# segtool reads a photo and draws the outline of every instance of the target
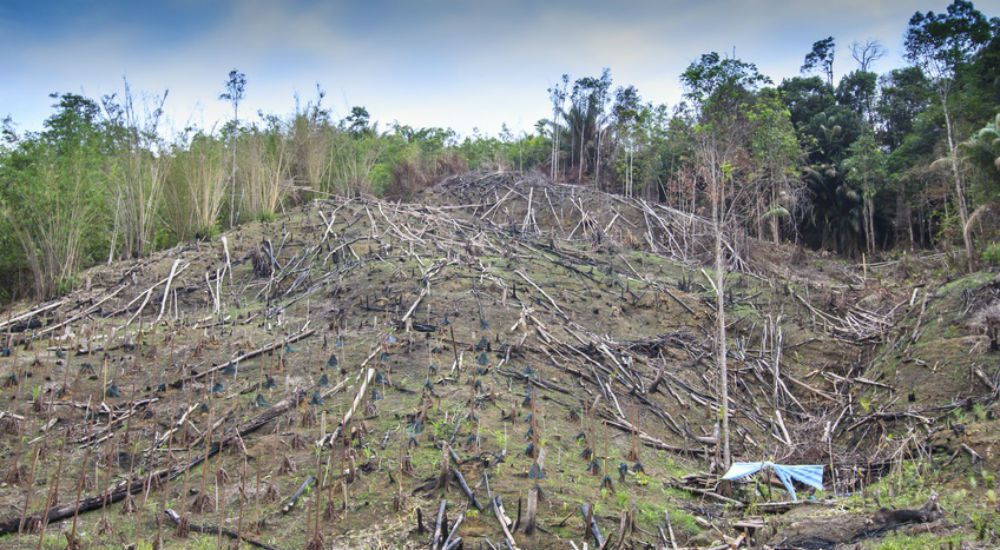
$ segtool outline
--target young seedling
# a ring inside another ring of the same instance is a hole
[[[191,506],[192,511],[201,514],[209,513],[214,511],[212,500],[207,493],[207,482],[209,461],[213,440],[214,408],[214,402],[209,398],[208,403],[209,408],[208,415],[208,421],[206,430],[204,459],[201,465],[202,473],[200,485],[198,494]]]
[[[39,538],[36,546],[36,550],[41,550],[43,543],[46,530],[48,523],[49,514],[48,513],[51,508],[56,505],[64,460],[65,453],[59,453],[54,482],[47,497],[39,522]]]
[[[324,512],[324,521],[331,522],[336,519],[338,511],[334,503],[333,487],[335,486],[335,482],[339,482],[342,474],[342,470],[334,470],[336,457],[335,446],[333,446],[329,455],[327,463],[327,500]]]
[[[404,456],[401,448],[401,456],[398,471],[396,476],[389,476],[391,477],[395,477],[396,491],[393,501],[393,509],[398,513],[405,509],[407,501],[407,497],[403,490],[402,481],[403,475],[406,475],[404,461],[409,461],[409,451],[407,447],[405,456]],[[412,463],[409,468],[412,470]]]
[[[237,541],[242,540],[243,536],[244,512],[244,507],[246,499],[246,491],[247,461],[247,456],[244,452],[242,456],[242,464],[240,476],[240,481],[238,493],[238,514],[236,534],[237,534]],[[237,547],[239,546],[237,542]]]
[[[528,478],[532,480],[533,484],[528,493],[524,526],[524,532],[530,535],[535,530],[539,499],[542,495],[541,480],[545,478],[544,465],[546,451],[541,445],[541,430],[538,420],[538,409],[537,400],[534,396],[534,386],[529,386],[529,395],[532,396],[531,403],[531,436],[534,452],[532,465],[529,470]]]
[[[320,511],[322,504],[322,488],[317,485],[315,490],[316,498],[314,502],[314,525],[312,537],[306,547],[306,550],[323,550],[324,546],[323,537],[320,530]],[[321,456],[320,449],[315,449],[316,461],[316,478],[318,483],[321,478]]]
[[[34,485],[38,462],[42,452],[43,445],[37,448],[34,457],[27,481],[27,486],[25,490],[25,502],[23,508],[18,530],[19,536],[27,529],[30,531],[34,527],[27,524],[27,516],[34,490]]]
[[[66,550],[82,550],[82,543],[77,537],[77,530],[81,497],[85,484],[87,463],[90,457],[90,446],[87,446],[81,463],[75,496],[75,510],[73,515],[73,519],[70,531],[66,533],[67,543]]]
[[[189,533],[189,523],[186,504],[188,493],[190,469],[186,469],[180,495],[181,507],[181,511],[180,518],[177,524],[175,533],[178,538],[186,538]],[[165,509],[165,503],[161,506]]]

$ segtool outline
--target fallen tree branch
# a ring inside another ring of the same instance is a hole
[[[184,383],[202,378],[212,373],[220,371],[244,361],[255,358],[259,356],[292,343],[308,338],[316,333],[316,329],[308,329],[300,332],[281,341],[279,341],[246,353],[234,359],[222,364],[174,381],[170,384],[175,387],[179,387]]]
[[[460,470],[458,470],[457,466],[453,465],[451,469],[454,476],[463,492],[464,492],[470,502],[477,510],[482,511],[484,508],[470,488]]]
[[[291,396],[277,403],[217,443],[206,453],[183,465],[158,470],[142,478],[120,483],[113,488],[70,504],[52,507],[44,512],[30,516],[26,521],[41,521],[44,516],[47,524],[59,521],[112,504],[145,490],[147,486],[152,487],[172,480],[182,475],[188,470],[193,469],[218,453],[227,446],[264,426],[298,405],[305,397],[307,391],[299,389],[293,392]],[[0,535],[17,532],[21,521],[21,515],[0,521]]]
[[[502,528],[507,543],[513,550],[519,550],[509,528],[507,523],[509,520],[501,509],[502,505],[499,494],[491,500],[494,513]]]
[[[595,540],[596,544],[596,548],[604,548],[606,542],[594,517],[593,516],[593,508],[588,504],[583,504],[579,507],[585,523],[589,521],[587,526]]]
[[[254,547],[269,550],[279,550],[278,548],[252,539],[227,529],[214,526],[193,524],[188,522],[187,527],[190,531],[205,534],[220,534],[234,540],[238,540]],[[179,514],[173,510],[169,508],[163,511],[175,526],[180,524],[181,518]]]
[[[350,408],[345,414],[341,422],[334,431],[320,439],[317,444],[320,448],[335,441],[340,435],[350,421],[357,408],[365,395],[368,385],[374,376],[375,372],[374,368],[367,368],[365,377],[360,387]]]
[[[281,514],[287,514],[294,508],[298,501],[302,496],[316,480],[315,476],[309,475],[290,498],[286,502],[281,509]]]

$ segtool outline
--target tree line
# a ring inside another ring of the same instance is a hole
[[[21,296],[52,297],[79,285],[80,269],[121,258],[137,258],[184,241],[212,238],[221,231],[249,221],[270,220],[285,210],[313,197],[366,193],[404,200],[443,176],[472,169],[531,169],[547,147],[541,137],[523,136],[515,142],[509,131],[495,138],[477,133],[462,140],[448,128],[418,128],[397,124],[385,129],[372,122],[365,107],[353,107],[347,116],[336,120],[325,104],[322,90],[286,118],[261,112],[241,119],[240,105],[248,91],[247,76],[234,69],[226,80],[219,99],[233,104],[232,118],[217,128],[187,127],[168,140],[162,127],[167,92],[137,100],[126,82],[122,93],[94,99],[71,93],[53,95],[53,113],[38,132],[18,133],[10,117],[4,121],[0,157],[0,299],[10,300]]]
[[[122,93],[94,99],[75,94],[53,94],[53,113],[38,132],[19,133],[8,117],[0,148],[0,298],[58,295],[76,286],[81,268],[120,258],[136,258],[190,239],[204,239],[246,221],[273,219],[281,211],[313,197],[365,193],[405,200],[445,175],[472,169],[539,171],[554,179],[656,201],[718,220],[727,230],[774,242],[787,242],[852,257],[918,248],[952,249],[967,269],[982,261],[1000,262],[1000,245],[991,220],[1000,187],[1000,18],[989,19],[967,0],[955,0],[942,12],[915,13],[904,34],[906,65],[878,75],[873,69],[887,50],[871,39],[842,49],[834,36],[819,40],[803,55],[802,74],[776,83],[749,61],[709,51],[680,74],[685,100],[672,107],[644,99],[634,85],[615,86],[608,68],[596,76],[561,76],[547,91],[552,115],[537,122],[533,132],[459,135],[447,128],[379,127],[362,106],[337,119],[325,104],[323,90],[285,117],[261,112],[248,116],[239,110],[253,83],[236,69],[224,80],[219,99],[232,104],[232,118],[218,127],[185,129],[168,139],[162,127],[166,92],[136,100],[126,82]]]
[[[548,90],[553,116],[538,127],[552,140],[547,173],[559,180],[589,182],[606,190],[641,196],[706,216],[710,206],[710,171],[725,168],[728,192],[725,207],[737,215],[739,228],[756,238],[791,242],[852,257],[894,249],[932,248],[961,244],[970,264],[980,259],[985,246],[991,259],[999,256],[985,228],[985,212],[994,206],[1000,181],[996,117],[1000,108],[1000,18],[987,19],[970,1],[956,0],[941,13],[915,13],[904,35],[906,65],[878,75],[873,69],[887,49],[872,39],[840,49],[834,36],[818,40],[804,56],[801,75],[775,83],[750,62],[710,51],[683,71],[684,101],[672,108],[644,100],[632,85],[613,89],[609,72],[572,81],[566,74]],[[834,76],[842,63],[850,69],[837,81]],[[707,145],[713,147],[713,159],[704,159]],[[844,49],[851,55],[845,62],[836,55]]]

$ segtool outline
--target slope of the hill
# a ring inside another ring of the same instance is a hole
[[[845,523],[882,505],[921,505],[924,494],[892,490],[913,472],[901,463],[930,449],[961,451],[966,440],[930,441],[923,409],[904,405],[906,383],[921,386],[916,404],[952,415],[954,394],[979,399],[971,416],[990,409],[989,389],[969,384],[932,393],[937,379],[919,379],[891,363],[908,324],[951,306],[912,295],[915,283],[780,247],[744,240],[726,244],[736,270],[728,277],[733,455],[738,459],[827,464],[831,499],[789,509],[778,492],[753,483],[717,488],[717,395],[710,282],[703,271],[708,235],[705,221],[658,205],[512,174],[471,174],[446,180],[421,195],[419,204],[396,204],[363,198],[316,200],[269,224],[249,224],[212,243],[188,244],[144,260],[88,270],[84,289],[45,304],[19,304],[0,324],[7,337],[0,363],[4,475],[0,494],[0,542],[5,547],[118,547],[125,543],[174,548],[227,544],[235,537],[276,548],[428,547],[459,539],[464,547],[564,548],[600,534],[616,547],[746,545],[793,539],[817,515]],[[958,536],[958,500],[941,498],[948,517],[935,524],[941,539]],[[187,528],[176,529],[165,511],[174,511]],[[884,489],[898,500],[869,500]],[[882,531],[858,539],[882,541]]]

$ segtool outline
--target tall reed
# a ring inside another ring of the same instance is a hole
[[[176,239],[184,240],[211,235],[217,227],[226,194],[228,173],[225,147],[222,141],[210,135],[198,133],[192,136],[187,144],[179,144],[174,147],[173,158],[164,192],[163,215],[165,223]]]
[[[159,127],[167,94],[149,97],[144,100],[141,109],[137,109],[131,90],[126,80],[121,104],[117,103],[113,96],[104,98],[103,104],[108,116],[114,151],[108,174],[111,192],[107,198],[111,201],[110,210],[115,213],[109,257],[109,262],[113,259],[119,233],[121,236],[121,257],[137,259],[155,248],[154,237],[157,226],[157,216],[170,161],[170,157],[159,134]]]
[[[285,197],[296,190],[291,172],[292,154],[288,136],[283,132],[278,121],[272,121],[267,127],[260,129],[255,127],[245,133],[239,140],[239,149],[237,179],[237,215],[235,219],[245,221],[270,217],[277,213]]]

